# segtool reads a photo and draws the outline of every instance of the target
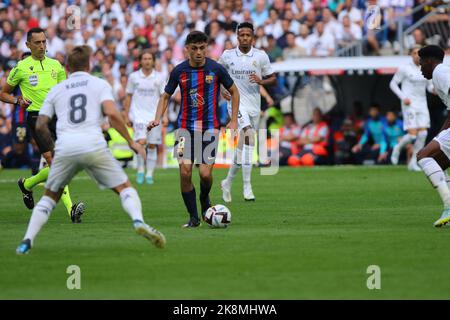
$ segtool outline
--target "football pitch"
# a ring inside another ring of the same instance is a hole
[[[179,189],[178,171],[173,169],[155,171],[155,184],[137,186],[143,205],[145,220],[165,233],[167,240],[166,250],[157,249],[135,233],[128,215],[123,211],[118,197],[110,191],[102,191],[83,173],[70,184],[72,199],[86,202],[87,211],[81,224],[72,224],[62,204],[58,204],[48,223],[36,239],[34,247],[27,256],[16,256],[15,249],[24,235],[31,212],[24,207],[16,181],[21,176],[27,176],[29,171],[5,170],[0,173],[0,299],[450,299],[450,227],[434,228],[433,223],[441,214],[441,201],[422,173],[409,172],[401,167],[322,167],[298,169],[282,168],[275,176],[261,176],[258,169],[254,169],[252,182],[257,202],[247,203],[243,201],[241,175],[237,176],[233,189],[233,202],[228,205],[232,213],[232,225],[226,229],[210,229],[204,224],[198,229],[181,229],[187,218]],[[77,265],[81,272],[81,290],[69,290],[66,285],[68,277],[67,267]],[[215,169],[212,203],[223,203],[219,183],[226,174],[225,169]],[[368,266],[379,266],[381,289],[368,290],[367,281],[373,274],[367,272]],[[35,202],[39,200],[43,187],[36,187]],[[195,182],[199,193],[197,169],[195,170]],[[134,181],[134,172],[128,171],[130,178]]]

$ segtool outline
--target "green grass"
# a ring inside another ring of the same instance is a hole
[[[185,230],[180,227],[187,219],[180,193],[177,170],[156,171],[154,186],[138,186],[147,222],[164,231],[168,241],[166,250],[159,250],[134,233],[128,217],[121,209],[119,198],[109,191],[101,191],[84,175],[71,183],[72,199],[85,201],[88,210],[83,223],[75,225],[70,222],[63,206],[59,204],[35,242],[35,246],[28,256],[16,256],[14,251],[24,234],[31,213],[23,205],[15,180],[29,171],[2,171],[0,177],[0,299],[311,299],[450,299],[450,227],[436,229],[431,225],[440,216],[441,206],[439,198],[422,173],[412,173],[401,167],[325,167],[306,169],[283,168],[276,176],[261,176],[256,169],[253,176],[254,192],[257,198],[256,203],[244,203],[242,196],[241,175],[237,177],[233,191],[233,203],[229,205],[234,219],[229,229],[212,230],[205,226],[194,230]],[[78,265],[81,269],[81,290],[67,290],[68,265]],[[367,290],[368,265],[378,265],[381,269],[381,290]],[[226,174],[226,170],[214,170],[215,182],[212,192],[213,203],[222,203],[219,182]],[[37,203],[43,189],[37,187],[34,198]]]

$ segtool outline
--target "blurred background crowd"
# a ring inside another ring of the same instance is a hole
[[[233,0],[35,0],[0,0],[0,87],[4,84],[9,71],[16,65],[23,52],[28,51],[25,44],[27,30],[38,26],[45,29],[48,37],[47,56],[57,58],[64,66],[66,55],[75,45],[87,44],[94,49],[93,73],[104,78],[112,85],[118,106],[122,109],[128,75],[139,67],[138,56],[142,49],[149,49],[157,55],[156,69],[166,77],[173,67],[185,59],[184,42],[187,34],[193,30],[205,31],[209,37],[209,58],[218,59],[224,50],[237,46],[236,27],[239,22],[248,21],[255,25],[255,47],[266,50],[272,62],[309,57],[321,57],[342,56],[356,41],[363,44],[362,55],[395,55],[416,45],[435,43],[448,48],[446,30],[430,33],[422,28],[415,29],[407,37],[399,39],[399,27],[405,29],[413,25],[444,1],[412,0]],[[296,124],[294,116],[288,112],[281,112],[278,103],[293,91],[284,77],[279,74],[277,87],[266,88],[270,96],[262,101],[265,114],[263,127],[282,128],[282,164],[301,165],[311,163],[310,153],[314,154],[313,163],[367,163],[367,159],[376,163],[388,163],[386,154],[395,140],[389,133],[401,134],[401,130],[389,130],[389,126],[398,125],[397,111],[381,116],[373,116],[372,111],[379,108],[375,105],[370,106],[370,114],[363,113],[369,106],[357,106],[353,115],[347,115],[336,129],[319,108],[314,110],[312,120],[306,124]],[[11,132],[12,106],[0,102],[0,158],[4,157],[13,147],[9,137]],[[381,9],[381,20],[382,30],[376,33],[367,29],[364,21],[369,4],[377,4]],[[380,135],[368,132],[365,128],[366,117],[370,119],[381,119],[386,130]],[[179,95],[174,95],[169,110],[169,132],[174,129],[179,103]],[[227,120],[226,108],[222,102],[221,123],[225,124]],[[442,16],[448,20],[448,12],[444,12]]]

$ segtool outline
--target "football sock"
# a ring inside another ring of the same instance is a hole
[[[140,173],[144,173],[145,171],[145,160],[139,155],[137,155],[137,172]]]
[[[157,160],[157,150],[156,148],[150,149],[152,148],[147,148],[147,160],[146,165],[147,171],[146,175],[152,177],[153,175],[154,170],[156,166]]]
[[[55,201],[49,197],[44,195],[36,205],[33,210],[26,233],[23,240],[30,239],[33,245],[34,239],[41,229],[43,225],[47,222],[52,211],[56,205]]]
[[[417,165],[417,154],[425,145],[426,140],[427,136],[427,131],[419,131],[416,139],[413,146],[413,154],[410,161],[412,162],[409,162],[413,165]]]
[[[244,184],[250,184],[251,180],[252,163],[254,146],[246,145],[244,145],[242,155],[243,155],[242,166],[243,180]]]
[[[399,149],[402,150],[406,145],[410,143],[414,143],[416,136],[414,136],[416,135],[406,134],[399,140],[398,145]]]
[[[196,192],[194,186],[191,191],[187,192],[182,192],[182,194],[183,200],[188,211],[190,216],[191,220],[194,220],[199,221],[196,199]]]
[[[422,159],[418,161],[418,164],[421,168],[431,183],[434,188],[436,188],[442,200],[445,208],[450,206],[450,191],[446,181],[444,172],[437,162],[431,157],[427,157]]]
[[[227,184],[231,186],[232,183],[238,171],[241,166],[242,160],[242,150],[238,148],[236,148],[236,150],[234,154],[233,162],[229,170],[226,178]]]
[[[428,134],[426,130],[424,131],[420,131],[418,132],[416,140],[414,144],[414,153],[416,154],[425,146],[427,135]]]
[[[120,192],[120,197],[123,209],[125,210],[133,221],[138,220],[143,222],[142,207],[141,202],[139,196],[137,192],[134,188],[130,187],[127,187]]]
[[[72,202],[69,191],[69,187],[66,185],[64,188],[63,192],[61,196],[61,200],[66,208],[67,212],[68,210],[69,216],[70,216],[73,203]]]
[[[45,167],[37,173],[37,174],[26,179],[25,178],[24,185],[25,189],[29,190],[30,191],[33,187],[42,182],[46,181],[48,177],[50,168],[48,166],[46,167]]]
[[[200,199],[202,210],[202,212],[206,211],[210,204],[209,201],[209,194],[212,187],[212,179],[208,180],[201,180],[200,183],[201,190],[200,195]]]

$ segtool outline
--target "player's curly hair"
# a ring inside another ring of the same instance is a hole
[[[426,46],[419,50],[418,54],[421,59],[432,59],[441,62],[443,62],[445,54],[444,50],[438,46],[436,45],[428,45],[430,46]]]

